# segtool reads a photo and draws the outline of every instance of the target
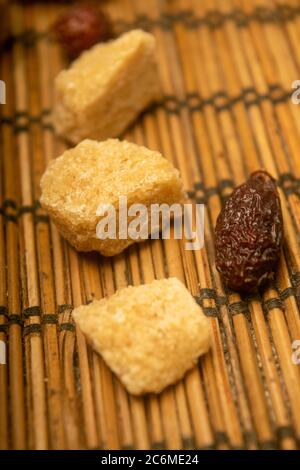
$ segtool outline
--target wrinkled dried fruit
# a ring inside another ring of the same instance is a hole
[[[79,4],[72,7],[57,20],[53,26],[52,29],[55,36],[71,59],[75,58],[83,51],[91,47],[98,42],[109,40],[113,36],[111,23],[107,14],[97,7],[89,4]]]
[[[283,237],[283,222],[280,201],[275,181],[266,171],[260,170],[253,173],[245,183],[235,189],[223,208],[217,220],[215,231],[216,265],[226,285],[234,290],[245,293],[255,292],[267,278],[271,276],[279,259]]]

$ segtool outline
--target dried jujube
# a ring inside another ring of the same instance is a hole
[[[216,266],[221,275],[225,285],[234,290],[244,293],[253,293],[273,274],[280,256],[283,238],[283,224],[281,206],[275,180],[265,171],[260,170],[251,174],[248,180],[234,190],[222,209],[217,220],[215,231]]]
[[[105,41],[113,37],[112,25],[110,19],[106,13],[97,6],[87,3],[78,3],[73,6],[62,15],[57,20],[52,27],[53,34],[71,59],[75,59],[84,50],[88,49],[98,42]]]

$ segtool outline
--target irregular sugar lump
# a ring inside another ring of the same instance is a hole
[[[181,203],[184,199],[182,183],[178,170],[159,153],[126,141],[120,141],[116,139],[110,139],[103,142],[85,140],[72,149],[64,151],[63,155],[51,162],[41,180],[41,205],[50,215],[62,235],[79,251],[90,251],[95,250],[106,256],[111,256],[121,252],[135,241],[128,236],[124,239],[120,237],[117,227],[115,240],[111,238],[101,239],[97,238],[96,228],[101,216],[98,211],[99,207],[106,208],[108,204],[115,208],[118,215],[120,197],[127,197],[127,207],[139,203],[144,205],[149,213],[151,204],[165,204]]]
[[[182,378],[186,372],[196,364],[199,357],[208,351],[210,344],[210,324],[200,308],[184,285],[176,277],[154,281],[150,283],[136,287],[131,286],[120,290],[110,297],[94,301],[90,304],[78,307],[73,312],[73,316],[77,324],[92,346],[103,358],[107,364],[119,378],[130,393],[137,395],[151,392],[160,393],[164,388]]]
[[[72,63],[69,69],[60,72],[55,81],[55,96],[54,123],[57,133],[73,143],[77,143],[86,138],[104,140],[110,137],[118,137],[138,115],[145,108],[160,96],[157,64],[155,58],[155,40],[152,35],[141,30],[133,30],[112,41],[95,45],[90,50],[83,52],[79,58]]]

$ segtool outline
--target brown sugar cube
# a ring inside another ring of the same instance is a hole
[[[182,378],[186,372],[194,366],[201,355],[208,351],[210,344],[210,325],[209,321],[184,285],[176,278],[156,280],[148,284],[121,289],[109,298],[94,301],[90,304],[78,307],[73,312],[73,316],[77,324],[92,346],[103,358],[107,364],[119,378],[130,393],[137,395],[151,392],[159,393],[166,387]]]
[[[111,256],[119,253],[136,241],[129,236],[124,239],[120,238],[118,227],[116,231],[116,238],[100,239],[96,232],[98,222],[102,219],[103,215],[99,215],[99,207],[105,208],[109,205],[115,208],[117,217],[119,213],[119,198],[125,196],[127,200],[127,207],[139,203],[144,205],[150,216],[150,209],[152,204],[166,204],[181,203],[184,198],[181,179],[178,170],[159,153],[129,142],[110,139],[103,142],[88,140],[83,141],[74,148],[65,151],[63,155],[51,162],[41,181],[41,205],[49,214],[57,226],[61,234],[79,251],[90,251],[95,250],[106,256]]]
[[[57,133],[73,143],[77,143],[86,138],[104,140],[110,137],[118,137],[138,115],[145,108],[160,95],[159,89],[158,74],[155,58],[155,40],[152,35],[141,30],[133,30],[108,43],[101,43],[82,53],[80,57],[71,64],[70,68],[59,73],[55,81],[56,101],[53,120]]]

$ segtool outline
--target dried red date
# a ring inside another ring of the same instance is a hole
[[[215,231],[216,265],[226,286],[234,290],[245,293],[255,292],[267,278],[271,276],[279,259],[283,240],[283,222],[280,201],[275,181],[266,171],[260,170],[253,173],[245,183],[235,189],[225,204],[217,220]]]
[[[75,58],[83,51],[91,47],[98,42],[105,41],[109,39],[113,36],[112,27],[109,17],[99,8],[95,6],[83,3],[75,5],[65,12],[54,24],[52,29],[55,36],[71,59]]]

